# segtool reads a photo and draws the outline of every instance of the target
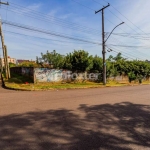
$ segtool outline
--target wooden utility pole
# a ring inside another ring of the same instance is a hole
[[[2,59],[0,54],[0,63],[1,73],[2,75],[3,69],[3,64]]]
[[[10,71],[8,59],[7,50],[7,46],[5,45],[4,44],[5,50],[6,63],[7,67],[5,68],[7,68],[8,78],[10,78]]]
[[[105,48],[105,38],[104,25],[104,9],[110,6],[109,2],[108,5],[97,11],[95,11],[95,14],[102,11],[102,48],[103,62],[103,83],[105,86],[106,82],[106,66],[105,53],[106,53]]]
[[[6,77],[8,80],[9,76],[8,72],[9,68],[8,61],[7,52],[7,48],[5,47],[3,34],[2,31],[2,23],[0,19],[0,32],[2,47],[3,52],[4,64]],[[7,3],[3,2],[0,2],[0,6],[1,4],[8,5],[9,5],[8,1]]]
[[[8,80],[8,71],[7,66],[6,55],[5,50],[4,39],[2,31],[2,24],[0,20],[0,33],[2,46],[3,54],[4,61],[4,65],[6,77]]]

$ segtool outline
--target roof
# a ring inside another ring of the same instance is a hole
[[[29,62],[29,60],[17,60],[18,63]]]

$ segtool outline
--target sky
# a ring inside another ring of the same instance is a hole
[[[91,55],[95,55],[102,56],[102,17],[101,12],[95,14],[95,11],[99,10],[110,3],[110,6],[104,10],[105,30],[105,39],[109,36],[110,32],[119,24],[124,21],[125,23],[117,27],[106,42],[106,57],[108,58],[110,54],[114,56],[118,53],[121,52],[124,57],[128,59],[150,60],[150,22],[149,18],[150,10],[150,1],[148,0],[127,0],[123,1],[119,0],[43,0],[7,0],[0,0],[3,2],[9,2],[9,5],[0,5],[0,13],[3,24],[2,25],[5,42],[5,45],[7,45],[8,51],[8,55],[13,58],[20,59],[24,59],[35,60],[36,56],[40,57],[42,53],[46,53],[47,49],[50,52],[54,50],[60,54],[65,55],[76,50],[83,50],[87,51]],[[2,49],[0,49],[0,53],[2,56]],[[11,25],[14,24],[15,26]]]

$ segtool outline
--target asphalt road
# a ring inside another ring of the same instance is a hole
[[[7,90],[0,88],[0,150],[150,150],[150,85],[142,85],[140,86],[136,86],[113,88],[99,88],[93,89],[48,91],[32,92],[23,92]]]

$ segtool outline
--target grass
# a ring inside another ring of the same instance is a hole
[[[58,89],[70,89],[85,88],[100,87],[104,86],[100,84],[84,84],[74,83],[76,84],[70,83],[63,84],[59,83],[60,84],[56,83],[52,84],[53,83],[44,83],[30,84],[26,84],[28,85],[24,84],[8,83],[6,83],[6,86],[10,88],[20,89],[31,90],[43,90]]]
[[[31,78],[17,75],[14,74],[11,79],[7,80],[3,80],[5,81],[5,86],[12,89],[21,90],[47,90],[64,89],[74,89],[93,88],[110,87],[122,86],[131,85],[138,85],[138,83],[134,83],[130,84],[128,82],[120,83],[113,81],[109,81],[106,85],[105,87],[102,83],[88,82],[81,82],[73,83],[75,82],[69,83],[35,83],[35,84],[33,83]],[[150,84],[149,80],[142,83],[145,84]]]
[[[102,83],[87,82],[83,83],[35,83],[37,84],[30,83],[24,84],[26,83],[19,83],[19,84],[17,83],[5,81],[5,86],[9,88],[15,89],[28,90],[50,90],[55,89],[53,90],[58,89],[73,89],[88,88],[96,88],[105,87]],[[111,83],[110,83],[105,86],[107,87],[108,85],[108,87],[113,86],[123,86],[128,84]]]
[[[18,75],[16,74],[11,74],[11,77],[8,81],[8,82],[13,83],[18,83],[19,84],[20,83],[21,84],[26,82],[31,83],[33,83],[33,79],[31,77]]]

